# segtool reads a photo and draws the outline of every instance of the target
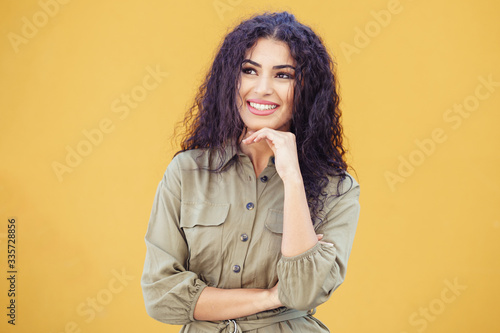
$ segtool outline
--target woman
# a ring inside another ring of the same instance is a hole
[[[359,184],[346,172],[338,96],[332,61],[321,41],[310,28],[297,22],[292,14],[283,12],[261,14],[243,22],[227,35],[185,121],[188,131],[182,143],[182,149],[171,161],[158,187],[146,235],[147,254],[141,283],[148,314],[161,322],[184,325],[180,332],[329,332],[326,326],[314,317],[315,307],[325,302],[344,279],[359,215]]]

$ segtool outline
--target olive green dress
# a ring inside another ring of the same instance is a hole
[[[211,156],[198,149],[182,152],[173,158],[157,188],[145,238],[147,249],[141,284],[147,312],[154,319],[169,324],[184,325],[180,332],[329,332],[325,325],[312,316],[316,307],[328,300],[332,293],[344,280],[357,225],[360,210],[359,199],[359,185],[349,173],[340,188],[342,195],[329,197],[325,202],[322,214],[323,222],[316,226],[316,233],[324,235],[323,241],[333,243],[334,247],[319,243],[304,253],[291,257],[283,257],[280,252],[283,227],[283,214],[284,192],[283,183],[276,171],[273,156],[269,160],[267,166],[257,178],[251,160],[239,150],[235,151],[227,147],[224,162],[225,171],[221,173],[210,172],[205,168],[218,166],[220,154],[215,153]],[[193,318],[194,307],[201,292],[207,286],[229,289],[236,288],[272,288],[279,279],[278,294],[283,307],[228,321],[198,321]],[[325,189],[325,193],[336,194],[338,178],[332,178]],[[232,158],[239,159],[241,163],[227,164]]]

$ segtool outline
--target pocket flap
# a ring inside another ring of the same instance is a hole
[[[283,210],[273,209],[269,209],[266,217],[265,224],[268,229],[273,232],[282,234],[283,232]]]
[[[180,226],[183,227],[191,228],[198,225],[205,226],[216,226],[222,224],[226,219],[229,211],[230,203],[197,202],[189,202],[185,203],[183,202],[181,206]]]

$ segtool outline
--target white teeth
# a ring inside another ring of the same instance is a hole
[[[254,108],[258,110],[267,110],[274,109],[278,107],[278,105],[275,105],[259,104],[251,102],[248,103]]]

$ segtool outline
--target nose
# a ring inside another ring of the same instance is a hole
[[[259,76],[254,89],[256,93],[263,95],[268,95],[272,94],[273,90],[273,84],[272,77],[271,77],[267,75],[261,75],[263,76]]]

